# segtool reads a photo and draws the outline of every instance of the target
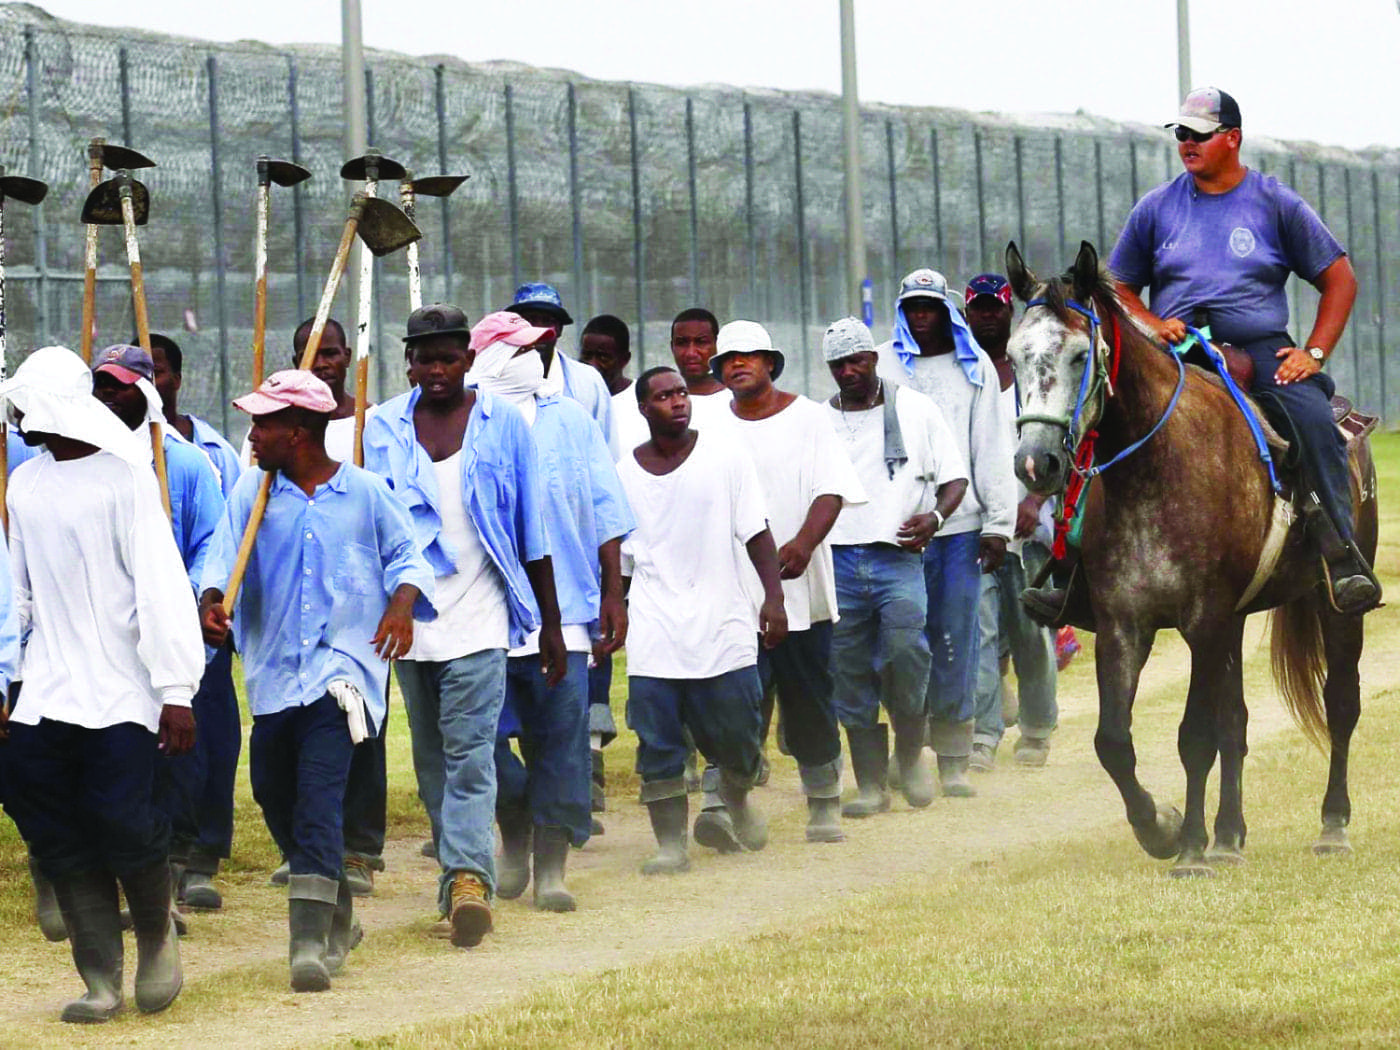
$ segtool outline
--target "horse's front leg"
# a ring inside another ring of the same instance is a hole
[[[1096,644],[1096,670],[1100,701],[1099,721],[1095,739],[1095,749],[1101,763],[1123,796],[1128,820],[1140,844],[1152,857],[1168,860],[1177,854],[1181,816],[1172,806],[1160,809],[1136,777],[1136,756],[1131,733],[1132,708],[1142,668],[1151,649],[1156,632],[1100,615]]]
[[[1360,713],[1359,666],[1364,634],[1363,618],[1359,616],[1343,616],[1324,609],[1322,613],[1322,625],[1327,667],[1327,674],[1323,692],[1331,750],[1328,783],[1322,806],[1322,832],[1313,849],[1318,855],[1349,854],[1352,850],[1346,830],[1351,814],[1348,786],[1348,765],[1350,740]]]

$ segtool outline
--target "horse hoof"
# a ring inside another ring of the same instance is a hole
[[[1354,851],[1348,839],[1345,828],[1338,827],[1324,827],[1318,840],[1313,847],[1314,854],[1318,856],[1349,856]]]
[[[1149,826],[1133,826],[1134,833],[1141,847],[1154,859],[1167,860],[1176,856],[1179,850],[1179,838],[1183,819],[1176,807],[1157,805],[1155,821]]]
[[[1206,852],[1205,859],[1210,865],[1225,866],[1239,866],[1245,863],[1245,856],[1239,847],[1227,845],[1216,845]]]
[[[1191,849],[1182,853],[1170,870],[1170,875],[1174,878],[1210,878],[1215,874],[1203,852],[1198,849]]]

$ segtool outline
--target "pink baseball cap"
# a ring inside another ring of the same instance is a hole
[[[470,347],[471,351],[478,351],[500,341],[518,347],[527,347],[554,333],[554,329],[532,326],[520,315],[506,311],[499,311],[487,315],[471,328]]]
[[[257,390],[233,401],[235,407],[253,416],[268,415],[290,407],[296,407],[319,413],[331,413],[336,407],[336,402],[327,384],[308,371],[290,369],[276,372],[269,376]]]

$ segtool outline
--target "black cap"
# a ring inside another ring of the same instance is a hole
[[[406,322],[406,335],[402,338],[405,343],[435,335],[458,334],[470,338],[470,328],[467,317],[462,310],[454,306],[440,303],[419,308],[411,313]]]

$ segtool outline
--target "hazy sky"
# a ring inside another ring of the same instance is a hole
[[[1013,112],[1089,112],[1117,119],[1159,123],[1176,112],[1176,0],[985,0],[981,2],[856,0],[860,92],[863,100]],[[535,0],[528,3],[462,0],[362,0],[365,46],[418,55],[447,53],[469,60],[503,59],[571,69],[596,78],[676,84],[709,84],[840,91],[838,0]],[[1248,132],[1345,146],[1400,145],[1400,13],[1394,0],[1191,0],[1193,83],[1218,85],[1237,96]],[[121,5],[105,0],[40,0],[45,11],[73,21],[122,25],[213,40],[255,39],[273,43],[340,43],[340,6],[337,0],[235,0],[229,3],[147,0]]]

